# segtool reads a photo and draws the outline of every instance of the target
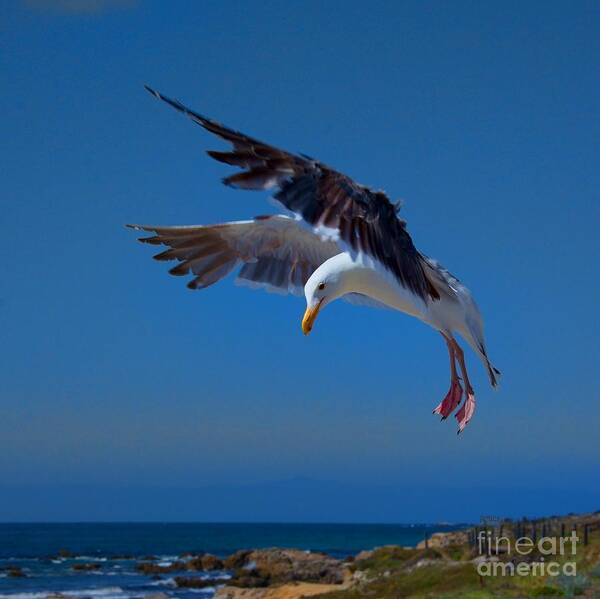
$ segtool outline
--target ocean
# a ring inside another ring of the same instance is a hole
[[[156,592],[178,599],[210,599],[216,590],[212,587],[201,589],[178,589],[172,575],[157,577],[140,574],[135,567],[139,560],[150,557],[159,564],[169,564],[186,553],[210,553],[223,557],[243,548],[286,547],[325,552],[337,557],[345,557],[366,549],[388,544],[414,545],[433,532],[457,529],[461,525],[419,524],[411,525],[389,524],[305,524],[113,523],[85,523],[53,524],[0,524],[0,598],[21,599],[40,599],[59,593],[71,598],[137,599]],[[212,579],[219,577],[225,585],[229,572],[199,572],[192,575]],[[82,564],[96,564],[96,569],[80,570]]]

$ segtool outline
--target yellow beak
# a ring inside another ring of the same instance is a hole
[[[304,315],[302,322],[302,330],[304,335],[308,335],[311,331],[314,323],[320,310],[323,300],[322,298],[316,305],[307,308]]]

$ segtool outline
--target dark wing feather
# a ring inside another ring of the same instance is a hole
[[[304,156],[289,153],[217,123],[189,109],[180,103],[146,87],[149,92],[183,113],[210,132],[231,143],[233,147],[231,152],[208,151],[209,155],[219,161],[245,170],[224,179],[224,183],[233,187],[252,190],[276,189],[274,196],[282,205],[299,216],[316,230],[335,229],[339,240],[355,252],[363,252],[379,262],[395,275],[399,282],[424,300],[440,298],[439,293],[426,272],[423,258],[415,247],[403,221],[397,217],[397,206],[392,204],[384,192],[371,190],[320,162]]]

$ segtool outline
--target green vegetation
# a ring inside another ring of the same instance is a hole
[[[536,561],[540,567],[534,575],[495,575],[483,576],[477,571],[478,547],[471,536],[471,542],[456,543],[454,538],[448,538],[448,544],[444,543],[443,535],[431,540],[428,548],[415,549],[396,547],[383,547],[362,555],[350,567],[354,582],[348,589],[318,595],[322,599],[490,599],[535,597],[539,598],[574,597],[588,598],[600,597],[600,514],[582,516],[580,523],[572,516],[566,529],[566,535],[570,534],[573,525],[577,525],[579,539],[576,555],[571,554],[570,547],[565,555],[543,555],[537,548],[525,556],[505,551],[492,559],[503,568],[531,568]],[[505,524],[501,532],[514,541],[518,535],[527,536],[521,524]],[[542,561],[546,565],[556,561],[562,574],[553,576],[541,567]],[[575,562],[577,575],[565,575],[562,565],[568,562]],[[583,536],[578,528],[591,521],[595,524],[587,529],[587,546],[583,542]],[[551,524],[544,521],[544,531],[551,531]]]

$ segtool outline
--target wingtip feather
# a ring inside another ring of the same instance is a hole
[[[160,97],[161,97],[159,93],[148,85],[146,84],[144,84],[144,88],[151,94],[156,97],[160,99]]]

